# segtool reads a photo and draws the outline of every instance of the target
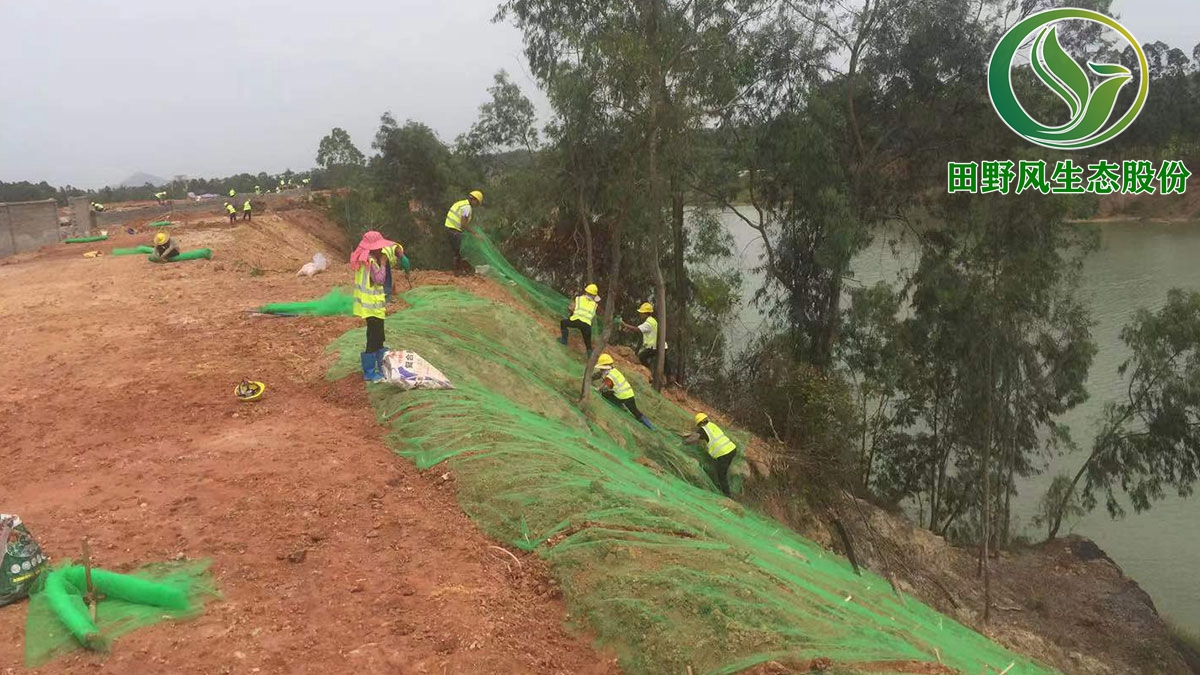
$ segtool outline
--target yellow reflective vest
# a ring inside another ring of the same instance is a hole
[[[445,227],[455,230],[462,231],[462,220],[460,214],[461,207],[470,205],[470,201],[465,199],[454,203],[446,215],[445,223]]]
[[[650,333],[642,333],[642,345],[643,349],[657,349],[658,331],[658,324],[657,319],[651,316],[646,318],[645,323],[649,324],[651,328]]]
[[[244,211],[248,212],[252,210],[251,201],[247,199],[244,203],[243,210]]]
[[[226,209],[229,214],[234,214],[236,213],[236,209],[232,204],[228,203],[225,204]]]
[[[597,310],[598,304],[591,296],[585,295],[580,295],[575,300],[575,308],[569,320],[573,321],[578,320],[589,326],[591,326]]]
[[[708,421],[702,428],[708,438],[707,447],[707,451],[711,458],[716,459],[726,455],[736,450],[736,446],[720,428],[713,421]]]
[[[635,394],[632,387],[622,373],[615,368],[611,368],[604,376],[612,381],[613,385],[612,392],[618,400],[625,400],[634,398]]]
[[[371,268],[377,264],[372,260],[358,268],[355,273],[355,282],[353,294],[353,312],[355,316],[362,318],[373,317],[383,319],[386,315],[386,298],[383,286],[372,281],[370,274]]]

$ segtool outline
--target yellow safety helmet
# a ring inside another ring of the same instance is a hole
[[[596,284],[592,283],[584,287],[584,292],[589,295],[598,296],[599,294],[598,288]]]
[[[610,367],[614,364],[614,360],[612,356],[606,353],[602,353],[597,359],[596,366],[599,367]]]
[[[694,418],[695,424],[701,424],[708,421],[708,417],[705,413],[701,412],[695,414]]]
[[[155,245],[161,245],[167,243],[169,237],[166,232],[158,232],[154,238]]]
[[[474,198],[478,203],[482,204],[484,200],[484,194],[480,191],[477,190],[469,192],[469,196]]]
[[[654,308],[649,302],[645,302],[638,308],[638,312],[645,314],[650,314],[654,313]]]
[[[265,392],[266,386],[263,382],[244,380],[235,388],[235,397],[241,401],[246,402],[258,400]]]

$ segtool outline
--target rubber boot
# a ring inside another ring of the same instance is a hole
[[[377,352],[362,352],[360,356],[362,368],[365,382],[378,382],[383,380],[379,370],[379,361],[377,356]]]
[[[564,345],[568,344],[568,328],[561,328],[561,338],[558,340],[560,344]]]
[[[643,414],[638,420],[647,428],[653,431],[654,427],[648,418]]]

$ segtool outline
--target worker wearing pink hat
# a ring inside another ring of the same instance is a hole
[[[385,332],[386,300],[384,285],[386,278],[387,259],[383,250],[397,244],[385,238],[377,231],[372,230],[365,233],[351,256],[351,267],[354,272],[353,312],[355,316],[364,318],[366,323],[366,349],[360,356],[365,381],[378,382],[384,380],[381,365],[386,350],[384,346]]]

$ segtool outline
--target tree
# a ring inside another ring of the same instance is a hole
[[[478,119],[461,141],[469,151],[476,155],[519,148],[524,149],[531,157],[538,146],[538,133],[536,127],[536,114],[533,104],[521,91],[518,85],[510,81],[506,71],[502,70],[494,75],[495,84],[487,90],[493,98],[480,106]]]
[[[335,167],[360,166],[364,163],[364,156],[355,146],[344,129],[335,126],[328,135],[321,139],[316,158],[317,164],[326,169],[331,169]]]
[[[1153,502],[1163,498],[1168,487],[1183,498],[1191,494],[1200,473],[1200,293],[1174,289],[1168,293],[1166,305],[1155,313],[1144,309],[1121,331],[1121,339],[1133,353],[1117,370],[1128,381],[1125,400],[1108,404],[1092,450],[1065,490],[1053,512],[1048,537],[1054,539],[1070,509],[1071,500],[1077,496],[1083,508],[1089,511],[1096,507],[1099,495],[1103,495],[1108,513],[1115,519],[1125,514],[1117,493],[1127,495],[1136,513],[1150,509]]]

